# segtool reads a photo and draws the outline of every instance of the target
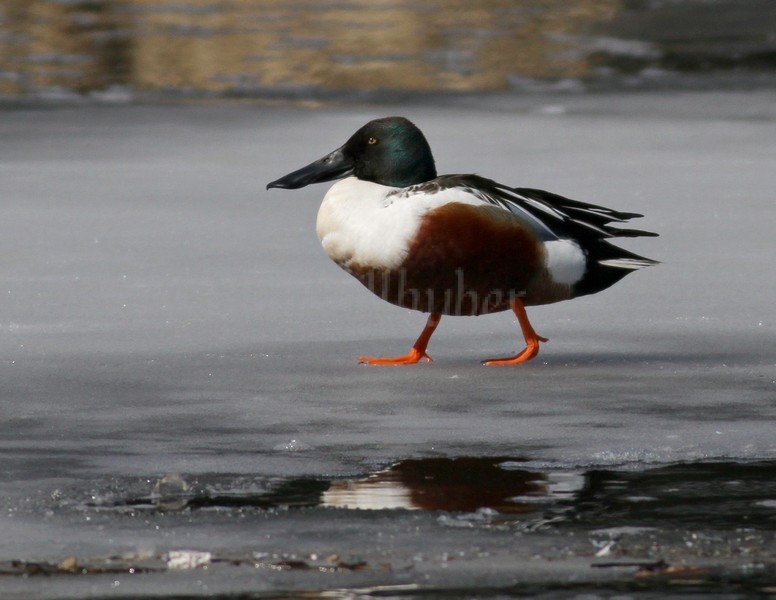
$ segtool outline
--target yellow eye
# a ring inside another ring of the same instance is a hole
[[[374,145],[378,143],[378,142],[377,138],[373,137],[369,137],[368,142],[369,145]]]

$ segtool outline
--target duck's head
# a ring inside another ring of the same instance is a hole
[[[423,134],[412,122],[402,117],[389,117],[371,121],[362,127],[342,146],[322,158],[267,185],[267,189],[272,188],[297,189],[314,183],[330,181],[350,176],[387,186],[404,187],[424,182],[436,177],[435,163],[429,146]]]

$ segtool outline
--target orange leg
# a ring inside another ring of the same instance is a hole
[[[488,359],[482,362],[487,366],[493,366],[514,365],[529,361],[537,355],[539,351],[539,342],[547,342],[548,339],[537,335],[529,321],[522,301],[516,298],[512,300],[511,306],[518,319],[527,346],[524,350],[513,357],[497,359]]]
[[[433,333],[441,320],[441,314],[437,313],[431,313],[424,329],[408,354],[402,356],[389,358],[383,357],[359,357],[358,362],[373,365],[402,365],[415,364],[422,360],[429,362],[433,361],[426,353],[426,348]]]

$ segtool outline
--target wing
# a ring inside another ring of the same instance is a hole
[[[611,226],[610,223],[623,223],[643,215],[636,213],[618,211],[598,205],[590,204],[566,198],[562,196],[541,190],[528,188],[511,188],[489,179],[474,175],[446,175],[412,188],[432,186],[425,191],[432,189],[440,192],[454,188],[458,188],[481,199],[486,202],[500,207],[513,213],[531,224],[542,239],[574,238],[579,239],[600,239],[618,237],[657,236],[657,233],[633,229],[623,229]]]
[[[529,226],[542,241],[558,240],[559,236],[538,216],[520,204],[507,199],[504,195],[497,193],[497,183],[475,175],[445,175],[423,183],[399,189],[389,194],[389,196],[413,197],[427,199],[433,199],[435,206],[450,203],[461,203],[475,205],[485,205],[496,206],[509,212]]]

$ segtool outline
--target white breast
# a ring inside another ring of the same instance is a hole
[[[324,198],[318,212],[316,230],[326,254],[333,260],[345,268],[353,265],[391,269],[399,267],[406,257],[408,245],[417,233],[423,216],[430,210],[451,202],[459,202],[469,204],[485,204],[480,199],[462,189],[452,189],[432,194],[425,193],[397,194],[398,188],[362,181],[354,177],[349,177],[334,184]]]

